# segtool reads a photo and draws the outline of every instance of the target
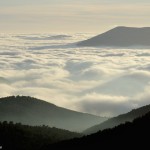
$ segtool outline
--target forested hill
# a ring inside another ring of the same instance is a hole
[[[111,118],[105,121],[104,122],[94,126],[87,129],[82,133],[87,134],[89,134],[98,132],[99,130],[103,130],[107,128],[112,128],[120,124],[122,124],[128,121],[130,121],[130,122],[134,120],[134,119],[144,115],[150,111],[150,105],[147,105],[136,109],[134,109],[131,111],[125,114],[122,114],[116,117]]]
[[[30,97],[24,96],[9,96],[11,97],[0,98],[0,121],[8,121],[19,122],[23,124],[32,125],[48,125],[51,127],[55,127],[73,131],[82,131],[86,129],[87,128],[102,122],[106,120],[107,118],[78,112],[63,108],[57,106],[53,104],[49,103],[45,101]]]
[[[87,147],[90,149],[101,149],[99,148],[105,149],[109,149],[107,148],[114,149],[126,149],[126,150],[131,148],[138,149],[140,148],[143,149],[149,148],[149,144],[150,126],[150,112],[144,116],[136,119],[131,123],[132,122],[127,122],[111,129],[106,129],[102,131],[97,132],[97,133],[80,138],[65,141],[51,145],[47,146],[41,149],[43,150],[58,149],[58,148],[65,149],[69,149],[72,147],[75,149],[79,149]]]
[[[14,124],[13,122],[9,122],[3,121],[5,122],[0,122],[0,146],[2,146],[2,149],[7,150],[37,150],[41,149],[45,145],[60,141],[62,140],[69,139],[76,137],[81,137],[81,134],[73,132],[68,132],[70,131],[55,128],[51,128],[47,126],[43,125],[44,126],[33,126],[23,125],[19,123]]]

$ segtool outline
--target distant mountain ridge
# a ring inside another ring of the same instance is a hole
[[[42,150],[59,149],[57,148],[66,149],[70,149],[70,147],[73,147],[75,149],[79,149],[87,147],[91,149],[101,149],[99,148],[106,149],[126,149],[124,150],[129,149],[147,149],[148,146],[149,148],[149,138],[148,138],[150,134],[150,112],[148,112],[148,113],[141,117],[137,118],[131,123],[132,122],[127,122],[118,126],[113,128],[114,129],[108,129],[86,136],[80,138],[76,138],[71,140],[63,141],[52,145],[48,145],[42,148]]]
[[[82,131],[89,127],[102,122],[106,120],[108,118],[96,116],[84,113],[82,113],[74,111],[59,107],[55,105],[35,98],[23,96],[12,96],[10,97],[0,98],[0,121],[8,121],[19,122],[23,124],[32,125],[50,125],[48,126],[53,127],[74,131]]]
[[[150,48],[150,27],[146,27],[140,28],[130,27],[121,26],[114,28],[106,32],[94,37],[87,40],[82,41],[77,43],[77,46],[90,47],[111,47],[128,48],[132,47],[139,48]]]
[[[94,126],[87,129],[82,133],[86,134],[90,134],[98,132],[99,130],[103,130],[108,128],[112,128],[119,125],[120,124],[122,124],[128,121],[129,122],[133,121],[134,119],[144,115],[149,112],[150,112],[150,105],[146,105],[148,106],[144,106],[133,110],[125,114],[120,115],[116,117],[111,118],[99,124]]]

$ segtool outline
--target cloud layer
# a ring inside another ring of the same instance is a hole
[[[60,106],[79,111],[105,116],[113,116],[150,103],[150,96],[149,92],[150,86],[150,51],[147,49],[138,50],[134,49],[111,49],[89,48],[79,48],[66,44],[75,42],[79,40],[85,39],[92,35],[79,33],[81,34],[67,35],[48,35],[44,34],[28,35],[10,35],[1,34],[0,37],[0,97],[12,95],[28,95],[43,99]],[[67,45],[64,47],[60,45]]]

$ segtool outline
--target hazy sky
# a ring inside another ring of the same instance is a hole
[[[0,2],[0,32],[3,33],[8,32],[6,33],[19,32],[39,32],[37,33],[46,32],[50,32],[48,33],[55,32],[98,32],[96,33],[102,32],[115,26],[123,25],[126,26],[150,26],[149,16],[150,16],[150,0],[4,0]]]

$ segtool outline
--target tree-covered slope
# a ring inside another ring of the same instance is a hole
[[[33,126],[23,125],[19,123],[15,124],[12,122],[7,123],[9,122],[3,121],[5,122],[0,122],[0,146],[2,146],[2,149],[7,150],[38,150],[42,148],[44,146],[48,144],[54,143],[63,140],[70,139],[76,137],[81,137],[81,134],[60,129],[55,128],[51,128],[47,126]]]
[[[72,148],[77,149],[85,148],[92,149],[131,149],[131,148],[138,149],[148,149],[149,147],[150,124],[150,112],[143,116],[136,119],[132,122],[127,122],[111,129],[106,129],[102,131],[97,132],[97,133],[79,138],[74,139],[70,140],[64,141],[43,147],[42,150],[58,149],[59,148],[64,149],[68,149]]]
[[[74,111],[59,107],[50,103],[35,98],[23,96],[9,96],[11,97],[0,98],[0,121],[6,121],[21,122],[22,124],[33,125],[48,125],[51,127],[55,127],[69,130],[74,131],[82,131],[86,129],[87,128],[102,122],[106,120],[108,118],[96,116],[84,113],[82,113]]]
[[[144,106],[137,109],[135,109],[125,114],[120,115],[116,117],[111,118],[105,121],[104,122],[94,126],[87,129],[82,133],[87,134],[89,134],[98,132],[99,130],[103,130],[107,128],[112,128],[118,125],[126,122],[129,121],[131,122],[132,121],[136,118],[144,115],[150,111],[150,105],[146,105],[148,106]]]

